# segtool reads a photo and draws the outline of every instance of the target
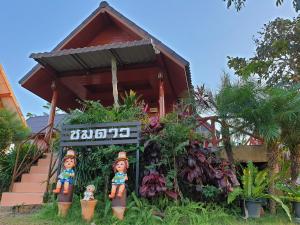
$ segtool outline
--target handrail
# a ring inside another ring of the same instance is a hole
[[[11,191],[12,191],[13,185],[16,180],[24,173],[29,170],[34,163],[43,156],[43,155],[46,151],[46,150],[50,148],[50,143],[49,143],[44,140],[46,145],[47,146],[39,146],[38,142],[41,135],[44,135],[44,131],[50,129],[48,128],[53,129],[53,124],[49,124],[37,133],[33,135],[31,135],[23,141],[17,146],[17,150],[14,168],[13,171],[11,182],[9,189]],[[24,145],[29,143],[30,145],[29,150],[28,150],[23,158],[19,164],[19,160],[20,156],[20,151]],[[36,151],[35,149],[32,157],[31,156],[30,158],[29,153],[34,149],[32,148],[36,148]]]

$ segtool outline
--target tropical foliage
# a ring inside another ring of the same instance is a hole
[[[300,18],[299,16],[293,20],[278,18],[270,22],[263,27],[262,31],[259,32],[259,37],[255,39],[256,49],[255,55],[251,58],[248,59],[239,57],[229,57],[229,61],[228,63],[229,67],[235,70],[236,74],[244,78],[255,75],[259,78],[260,82],[266,82],[269,86],[276,85],[290,85],[294,83],[298,83],[300,80],[300,55],[299,51],[300,43]]]
[[[181,174],[184,180],[188,181],[191,184],[197,185],[198,187],[202,188],[202,186],[213,185],[221,191],[226,194],[232,191],[233,187],[240,186],[236,176],[231,164],[226,161],[222,159],[217,158],[214,154],[205,154],[197,145],[193,145],[189,146],[188,153],[185,159],[182,170]]]
[[[178,104],[174,112],[166,115],[161,121],[153,120],[145,127],[144,132],[145,145],[143,154],[144,162],[144,173],[143,184],[140,191],[142,196],[153,197],[164,195],[174,198],[181,197],[179,198],[189,197],[196,200],[207,199],[204,193],[210,187],[215,187],[216,193],[226,196],[234,187],[239,185],[232,164],[220,159],[215,155],[203,149],[202,144],[203,137],[196,132],[197,120],[198,116],[189,111],[192,106],[188,105],[193,101],[186,101]]]
[[[258,170],[251,161],[247,165],[247,167],[243,169],[243,173],[241,178],[242,182],[242,187],[238,187],[233,190],[228,196],[228,203],[230,203],[236,199],[238,197],[240,197],[245,200],[261,200],[265,198],[269,198],[279,203],[286,213],[290,219],[291,221],[291,217],[289,209],[282,201],[279,197],[267,193],[267,188],[270,181],[270,179],[268,179],[268,174],[267,170],[263,170],[259,171]]]
[[[297,184],[289,182],[280,181],[276,184],[276,188],[282,192],[283,193],[280,197],[281,199],[290,201],[291,202],[300,202],[300,186]]]
[[[243,173],[241,178],[242,182],[242,187],[238,187],[233,190],[233,192],[229,193],[228,198],[228,203],[230,203],[236,199],[237,197],[241,197],[242,199],[251,200],[259,200],[265,197],[267,193],[267,189],[269,181],[268,176],[267,178],[268,173],[266,169],[260,171],[256,168],[252,162],[247,163],[247,167],[243,169]]]
[[[230,8],[233,4],[237,11],[238,11],[242,9],[244,7],[247,0],[222,0],[225,1],[227,3],[227,7]],[[300,10],[300,4],[298,0],[293,0],[293,5],[296,11]],[[277,6],[279,6],[283,4],[284,0],[275,0],[276,7]]]
[[[79,194],[83,192],[87,184],[94,184],[97,190],[105,196],[108,190],[112,176],[112,165],[118,152],[120,151],[124,151],[128,152],[130,161],[129,172],[128,170],[129,176],[133,178],[129,180],[129,188],[133,191],[134,179],[134,172],[135,156],[130,157],[136,150],[136,146],[129,145],[127,146],[99,146],[87,148],[83,147],[79,147],[75,148],[78,158],[78,163],[76,167],[76,176],[75,180],[77,185],[76,192]],[[104,107],[100,102],[88,101],[81,102],[83,108],[79,109],[73,110],[68,117],[65,122],[69,124],[84,124],[108,122],[115,122],[136,121],[140,120],[145,121],[147,117],[143,110],[144,104],[139,101],[139,97],[132,91],[125,94],[119,107]]]
[[[11,144],[16,144],[25,138],[29,134],[29,130],[25,126],[17,117],[15,114],[5,109],[0,109],[0,154],[3,154]]]
[[[18,147],[14,147],[4,154],[0,154],[0,193],[7,191],[11,183],[12,176],[16,158],[17,148]],[[26,159],[32,159],[35,149],[29,144],[24,144],[20,147],[19,152],[19,157],[18,166],[21,162],[22,160],[26,155]]]

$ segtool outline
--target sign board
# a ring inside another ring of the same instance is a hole
[[[91,124],[69,125],[65,125],[62,127],[61,138],[61,147],[76,146],[90,146],[113,145],[135,144],[139,144],[141,131],[141,122],[122,122],[120,123],[107,123]]]
[[[136,194],[138,194],[139,182],[139,147],[141,131],[141,122],[119,122],[117,123],[107,123],[87,124],[67,125],[63,125],[61,131],[61,140],[60,145],[61,149],[60,154],[60,160],[59,164],[58,173],[60,172],[64,153],[64,147],[96,146],[111,145],[117,145],[136,144],[137,148],[136,153],[136,160],[135,175],[136,173],[135,188]]]

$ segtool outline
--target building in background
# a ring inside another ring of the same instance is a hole
[[[16,98],[8,80],[5,73],[3,68],[1,64],[0,65],[0,109],[4,109],[3,108],[15,113],[18,117],[23,123],[24,124],[26,124],[26,122],[23,115],[18,102]]]

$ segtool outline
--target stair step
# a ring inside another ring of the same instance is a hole
[[[0,205],[4,207],[10,206],[25,205],[31,205],[42,204],[43,202],[43,193],[21,193],[9,192],[5,192],[1,194],[3,195],[2,196]]]
[[[13,188],[13,192],[8,192],[2,193],[2,196],[0,204],[1,207],[9,207],[21,205],[28,206],[37,205],[41,205],[43,202],[43,196],[46,189],[46,184],[48,176],[48,173],[51,155],[50,153],[46,153],[43,158],[39,159],[37,165],[32,166],[30,169],[30,173],[23,174],[20,182],[14,183]],[[57,155],[53,155],[53,163],[54,161]],[[55,180],[55,175],[54,177],[50,180]]]
[[[49,157],[51,156],[51,153],[44,153],[44,156]]]
[[[51,157],[51,153],[44,153],[44,155],[46,158],[50,158]],[[56,158],[57,156],[57,154],[55,152],[53,155],[53,158]]]
[[[38,163],[39,165],[44,164],[49,164],[50,160],[50,157],[46,158],[42,158],[38,160]]]
[[[41,166],[32,166],[30,170],[30,174],[34,174],[39,173],[41,174],[48,173],[49,169],[49,165],[45,165]]]
[[[44,193],[46,190],[46,182],[42,183],[34,183],[20,182],[16,182],[18,183],[14,183],[12,192],[21,193]]]
[[[47,178],[48,178],[48,174],[47,173],[43,173],[37,174],[39,173],[35,173],[31,174],[23,174],[21,180],[21,182],[34,183],[41,183],[46,182]]]

